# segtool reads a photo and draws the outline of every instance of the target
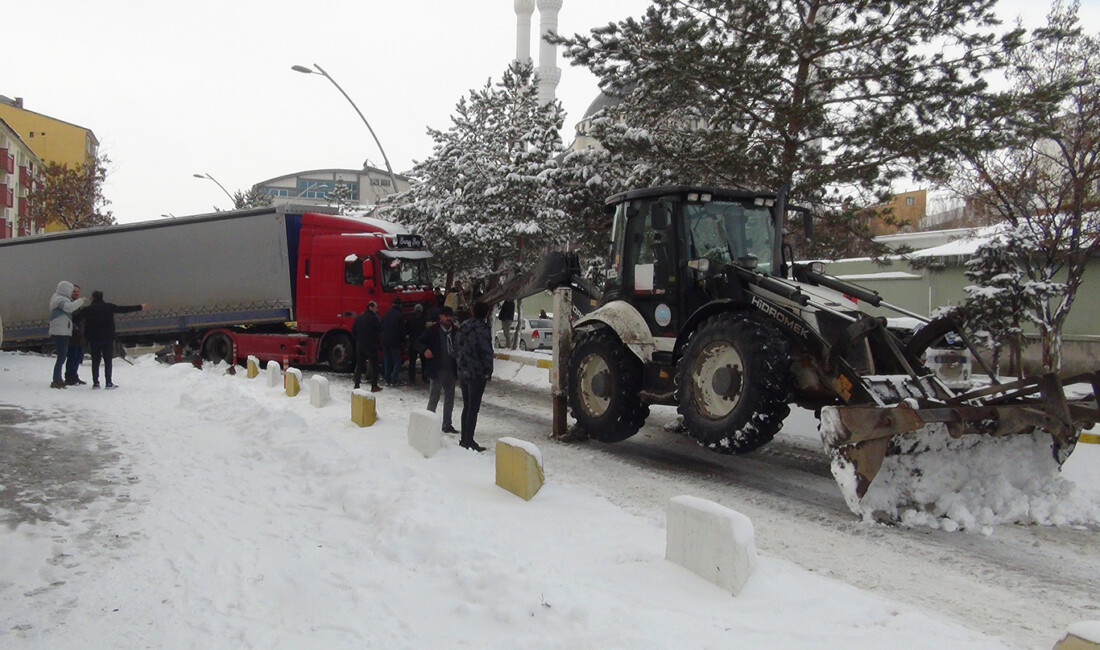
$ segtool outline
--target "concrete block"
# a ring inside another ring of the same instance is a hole
[[[294,397],[299,394],[302,383],[302,374],[300,369],[294,368],[288,368],[284,376],[284,388],[285,392],[288,397]]]
[[[311,405],[318,408],[323,407],[329,402],[331,393],[330,384],[328,379],[319,375],[313,375],[310,380],[310,401]]]
[[[496,458],[496,484],[529,502],[544,484],[544,473],[541,454],[537,446],[529,442],[509,437],[497,439],[495,452]]]
[[[743,514],[710,501],[692,496],[679,496],[670,500],[667,514],[666,537],[666,559],[686,568],[736,595],[740,593],[758,563],[752,521]]]
[[[1054,650],[1100,650],[1100,621],[1084,621],[1070,625],[1065,636],[1054,646]]]
[[[278,387],[283,385],[282,370],[279,363],[274,361],[269,361],[266,365],[265,370],[267,374],[267,382],[269,387]]]
[[[352,411],[351,416],[352,421],[361,427],[368,427],[374,424],[377,420],[375,396],[363,389],[356,389],[352,391],[351,408]]]
[[[254,356],[247,356],[247,373],[246,375],[248,379],[254,379],[260,374],[260,363],[258,358]]]
[[[411,446],[428,458],[434,455],[442,447],[442,418],[434,412],[423,409],[416,409],[410,412],[408,431],[408,441]]]

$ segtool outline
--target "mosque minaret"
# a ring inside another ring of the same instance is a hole
[[[531,40],[532,18],[536,5],[539,13],[539,63],[536,71],[539,77],[539,98],[541,103],[548,103],[556,97],[556,89],[561,77],[561,70],[557,66],[557,47],[545,41],[544,36],[551,32],[556,33],[558,28],[558,14],[564,4],[562,0],[514,0],[514,6],[517,17],[517,35],[516,60],[531,60]]]
[[[558,13],[562,8],[563,0],[538,0],[537,4],[540,16],[540,55],[538,71],[540,80],[539,85],[539,98],[542,105],[555,100],[556,89],[561,77],[561,70],[557,66],[557,46],[546,42],[545,36],[551,32],[556,33],[558,29]]]
[[[517,17],[517,28],[516,61],[531,61],[531,38],[532,16],[535,9],[535,0],[514,0],[514,6]]]

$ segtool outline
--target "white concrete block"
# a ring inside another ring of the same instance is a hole
[[[433,412],[423,409],[417,409],[410,412],[408,431],[408,437],[409,445],[419,451],[428,459],[432,456],[442,447],[442,420],[440,416]]]
[[[280,364],[274,361],[270,361],[266,363],[265,371],[267,374],[267,382],[270,387],[282,387],[283,385],[282,370]]]
[[[743,514],[705,499],[689,496],[679,496],[670,500],[667,514],[666,537],[666,559],[686,568],[736,595],[740,592],[756,567],[758,561],[754,538],[754,530],[751,520]]]
[[[327,378],[319,375],[313,375],[310,379],[310,401],[311,405],[318,408],[323,407],[329,402],[331,394],[330,382]]]

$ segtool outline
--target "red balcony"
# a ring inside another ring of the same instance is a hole
[[[0,174],[7,173],[7,174],[14,173],[15,167],[15,159],[14,154],[10,153],[7,148],[0,148]]]
[[[18,201],[18,209],[17,213],[18,217],[23,218],[28,218],[30,215],[30,201],[24,197],[20,197]]]
[[[0,208],[9,208],[14,206],[14,188],[7,187],[7,184],[0,184]]]
[[[20,184],[25,187],[30,188],[33,181],[31,172],[28,166],[19,166],[19,174]]]

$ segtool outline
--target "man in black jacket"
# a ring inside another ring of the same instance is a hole
[[[391,306],[381,319],[381,339],[383,359],[383,373],[386,384],[392,386],[397,385],[399,380],[399,373],[402,362],[401,356],[405,344],[406,332],[405,318],[402,310],[400,297],[395,297]]]
[[[483,394],[492,375],[494,367],[494,357],[492,348],[491,331],[487,321],[489,314],[489,304],[476,302],[473,307],[472,317],[461,325],[457,338],[457,357],[458,375],[463,401],[463,408],[461,416],[461,437],[460,446],[480,452],[486,449],[474,441],[474,434]]]
[[[457,366],[455,354],[455,341],[456,329],[453,322],[454,315],[453,308],[445,306],[441,309],[436,323],[424,330],[416,342],[416,349],[423,354],[426,361],[425,374],[430,379],[430,393],[427,409],[435,413],[442,392],[444,398],[442,431],[448,433],[458,433],[452,423],[455,389],[457,378]]]
[[[82,320],[84,328],[84,337],[90,349],[92,364],[93,389],[99,388],[99,369],[101,358],[103,362],[105,385],[106,389],[113,389],[117,387],[112,380],[112,362],[114,349],[115,329],[114,314],[134,312],[147,308],[147,304],[121,306],[106,302],[102,291],[97,290],[92,293],[92,303],[81,310],[78,317]]]
[[[353,381],[355,390],[360,387],[360,381],[364,373],[366,363],[370,363],[371,392],[377,392],[383,390],[378,384],[380,374],[378,364],[381,329],[381,323],[378,313],[378,304],[374,301],[370,301],[365,311],[354,319],[352,333],[355,340],[356,356],[356,362]]]
[[[423,305],[417,304],[407,323],[409,342],[407,352],[409,368],[409,385],[415,385],[417,381],[417,361],[419,357],[422,377],[427,381],[427,376],[424,371],[425,365],[424,357],[416,348],[416,342],[427,326],[427,319]]]

